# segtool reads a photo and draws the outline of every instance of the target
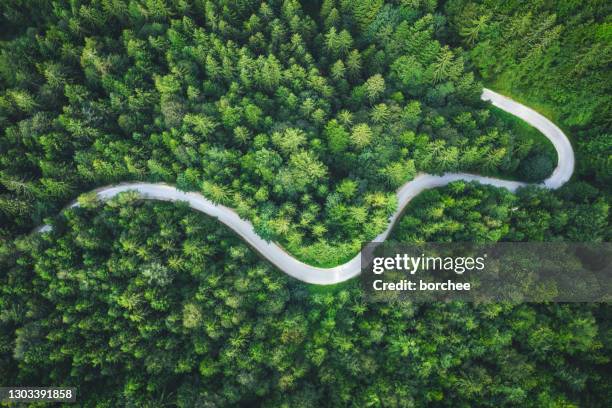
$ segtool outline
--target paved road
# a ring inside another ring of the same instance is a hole
[[[255,233],[251,223],[242,219],[230,208],[215,204],[198,193],[192,192],[181,192],[171,185],[147,183],[125,183],[95,190],[100,199],[107,200],[124,191],[138,191],[144,199],[167,201],[186,201],[194,209],[217,218],[239,235],[265,258],[285,273],[304,282],[323,285],[339,283],[354,277],[360,273],[361,262],[359,254],[346,263],[332,268],[319,268],[300,262],[275,243],[265,241]],[[553,143],[558,155],[558,165],[549,178],[542,183],[545,188],[555,189],[561,186],[569,180],[574,170],[574,153],[570,143],[566,136],[557,126],[540,114],[525,106],[485,88],[481,98],[506,111],[524,120],[539,130]],[[464,173],[446,173],[440,176],[419,173],[413,180],[406,183],[397,191],[398,203],[397,211],[391,218],[387,229],[372,241],[381,242],[386,239],[405,206],[418,194],[427,189],[443,186],[451,182],[460,180],[473,181],[504,188],[513,192],[518,188],[528,183],[510,181]],[[49,231],[51,227],[47,225],[38,228],[39,232]],[[70,206],[77,206],[76,202]]]

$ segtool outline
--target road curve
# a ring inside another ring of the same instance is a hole
[[[361,270],[361,258],[359,254],[344,264],[330,268],[322,268],[309,265],[297,260],[276,243],[265,241],[255,233],[251,223],[240,218],[236,212],[230,208],[213,203],[199,193],[178,191],[174,186],[158,183],[124,183],[94,190],[101,200],[107,200],[122,192],[136,191],[145,199],[165,201],[185,201],[194,209],[216,218],[233,230],[265,258],[286,274],[308,283],[325,285],[343,282],[358,275]],[[553,143],[558,155],[558,164],[551,176],[540,185],[550,189],[556,189],[568,181],[573,173],[575,161],[573,149],[566,135],[548,119],[531,109],[491,90],[484,89],[480,99],[489,101],[495,106],[526,121],[545,135]],[[387,238],[406,205],[423,190],[444,186],[457,180],[472,181],[507,189],[513,192],[528,183],[504,180],[465,173],[446,173],[440,176],[420,173],[412,180],[404,184],[397,192],[398,208],[390,219],[387,229],[375,238],[373,242],[382,242]],[[50,231],[51,226],[45,225],[38,228],[38,232]],[[70,207],[78,206],[78,202],[73,202]]]

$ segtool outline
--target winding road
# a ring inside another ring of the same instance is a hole
[[[233,230],[264,257],[286,274],[308,283],[325,285],[339,283],[359,275],[361,268],[361,258],[360,253],[345,264],[330,268],[322,268],[309,265],[297,260],[275,243],[265,241],[256,234],[251,223],[240,218],[235,211],[222,205],[215,204],[198,193],[180,191],[171,185],[152,183],[127,183],[100,188],[94,191],[101,200],[107,200],[125,191],[136,191],[145,199],[168,201],[187,201],[191,208],[216,218]],[[484,88],[481,99],[489,101],[495,106],[522,119],[536,128],[552,142],[558,154],[558,164],[552,174],[541,185],[550,189],[557,189],[570,179],[574,170],[575,159],[573,149],[566,135],[552,122],[535,111],[523,105],[493,91]],[[419,174],[412,180],[404,184],[397,192],[398,208],[391,218],[387,229],[375,238],[373,242],[382,242],[387,238],[406,205],[417,195],[424,190],[442,186],[458,180],[471,181],[508,189],[513,192],[528,183],[510,181],[464,173],[446,173],[440,176],[425,174]],[[52,226],[44,225],[35,231],[42,232],[50,231]],[[78,202],[73,202],[70,207],[78,206]]]

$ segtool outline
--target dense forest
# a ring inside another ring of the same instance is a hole
[[[469,50],[466,57],[484,80],[497,90],[527,102],[570,131],[578,157],[578,169],[581,176],[608,188],[612,179],[612,136],[610,132],[612,105],[610,97],[612,90],[612,32],[610,17],[612,10],[612,3],[601,0],[579,1],[538,1],[448,0],[443,8],[450,24],[440,35],[443,41]]]
[[[418,7],[369,1],[353,8],[353,1],[325,1],[316,14],[303,11],[298,2],[219,2],[187,3],[98,1],[85,4],[54,4],[40,25],[23,29],[24,5],[4,7],[17,32],[4,42],[0,59],[0,121],[4,130],[0,168],[0,215],[5,235],[39,224],[44,216],[54,213],[79,191],[114,182],[138,179],[169,182],[187,190],[201,190],[207,197],[237,209],[240,215],[252,221],[261,236],[280,241],[289,251],[310,263],[337,262],[353,255],[363,242],[381,233],[394,207],[394,190],[421,170],[432,173],[461,169],[486,174],[520,174],[522,158],[528,173],[541,180],[549,174],[556,158],[529,139],[520,137],[479,99],[482,86],[467,69],[461,52],[435,40],[436,29],[443,22],[426,3]]]
[[[22,384],[34,383],[77,386],[82,404],[102,406],[200,406],[255,405],[297,407],[332,406],[386,406],[390,407],[455,406],[610,406],[610,307],[598,304],[532,305],[444,303],[422,304],[404,303],[392,304],[363,302],[359,285],[354,280],[337,288],[321,289],[298,282],[269,266],[225,227],[206,216],[176,205],[137,201],[129,192],[105,205],[85,196],[81,207],[69,210],[54,220],[53,232],[31,236],[0,248],[0,265],[5,273],[1,296],[4,307],[0,328],[2,357],[0,378]],[[505,223],[505,213],[491,208],[498,190],[459,184],[434,193],[445,198],[478,201],[478,213],[490,220],[486,226],[487,239],[529,233],[542,217],[554,218],[554,202],[537,212],[529,211],[533,200],[555,201],[540,193],[525,193],[533,198],[522,203],[516,217],[522,221],[509,231],[499,233],[497,225]],[[428,194],[419,201],[420,212],[412,216],[431,223],[424,214],[437,212],[438,198]],[[430,239],[432,233],[406,223],[398,228],[398,238]],[[435,239],[464,239],[463,231],[439,228]],[[480,225],[472,216],[473,209],[452,215],[456,223]],[[555,222],[538,233],[555,234]],[[506,196],[502,203],[509,205],[512,199]]]
[[[85,406],[252,406],[459,407],[476,406],[612,407],[612,310],[608,304],[571,304],[367,303],[356,280],[328,288],[300,283],[274,268],[219,222],[180,204],[144,202],[129,192],[103,204],[90,194],[79,197],[80,207],[61,210],[69,201],[92,188],[128,180],[164,181],[232,207],[266,239],[277,241],[293,255],[312,264],[337,264],[357,253],[361,244],[381,232],[395,208],[395,189],[421,171],[434,174],[458,170],[536,182],[548,176],[557,159],[552,148],[535,130],[479,100],[483,84],[528,104],[555,121],[572,139],[579,167],[571,182],[554,192],[533,185],[515,193],[463,181],[423,193],[412,201],[390,238],[402,242],[609,241],[612,168],[610,77],[610,5],[604,1],[400,0],[251,1],[199,0],[12,0],[0,2],[0,385],[53,385],[78,387],[78,403]],[[27,234],[46,220],[54,225],[50,233]]]

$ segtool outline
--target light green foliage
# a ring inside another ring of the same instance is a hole
[[[368,125],[364,123],[361,123],[354,126],[351,132],[351,140],[355,147],[360,149],[366,146],[371,143],[373,135],[372,131]]]
[[[347,148],[349,141],[349,134],[335,119],[330,121],[327,125],[325,129],[325,134],[327,138],[330,151],[335,154],[343,152]]]
[[[200,325],[202,318],[202,312],[200,311],[198,306],[192,303],[186,303],[183,308],[183,324],[186,328],[191,329],[198,327]]]
[[[282,153],[288,154],[297,152],[299,147],[303,145],[306,141],[306,137],[303,131],[299,129],[289,128],[280,133],[281,132],[276,132],[272,135],[271,139],[272,143],[280,149]]]
[[[382,95],[385,90],[385,83],[384,79],[380,74],[376,74],[368,79],[365,84],[365,91],[368,98],[371,102],[375,101]]]

